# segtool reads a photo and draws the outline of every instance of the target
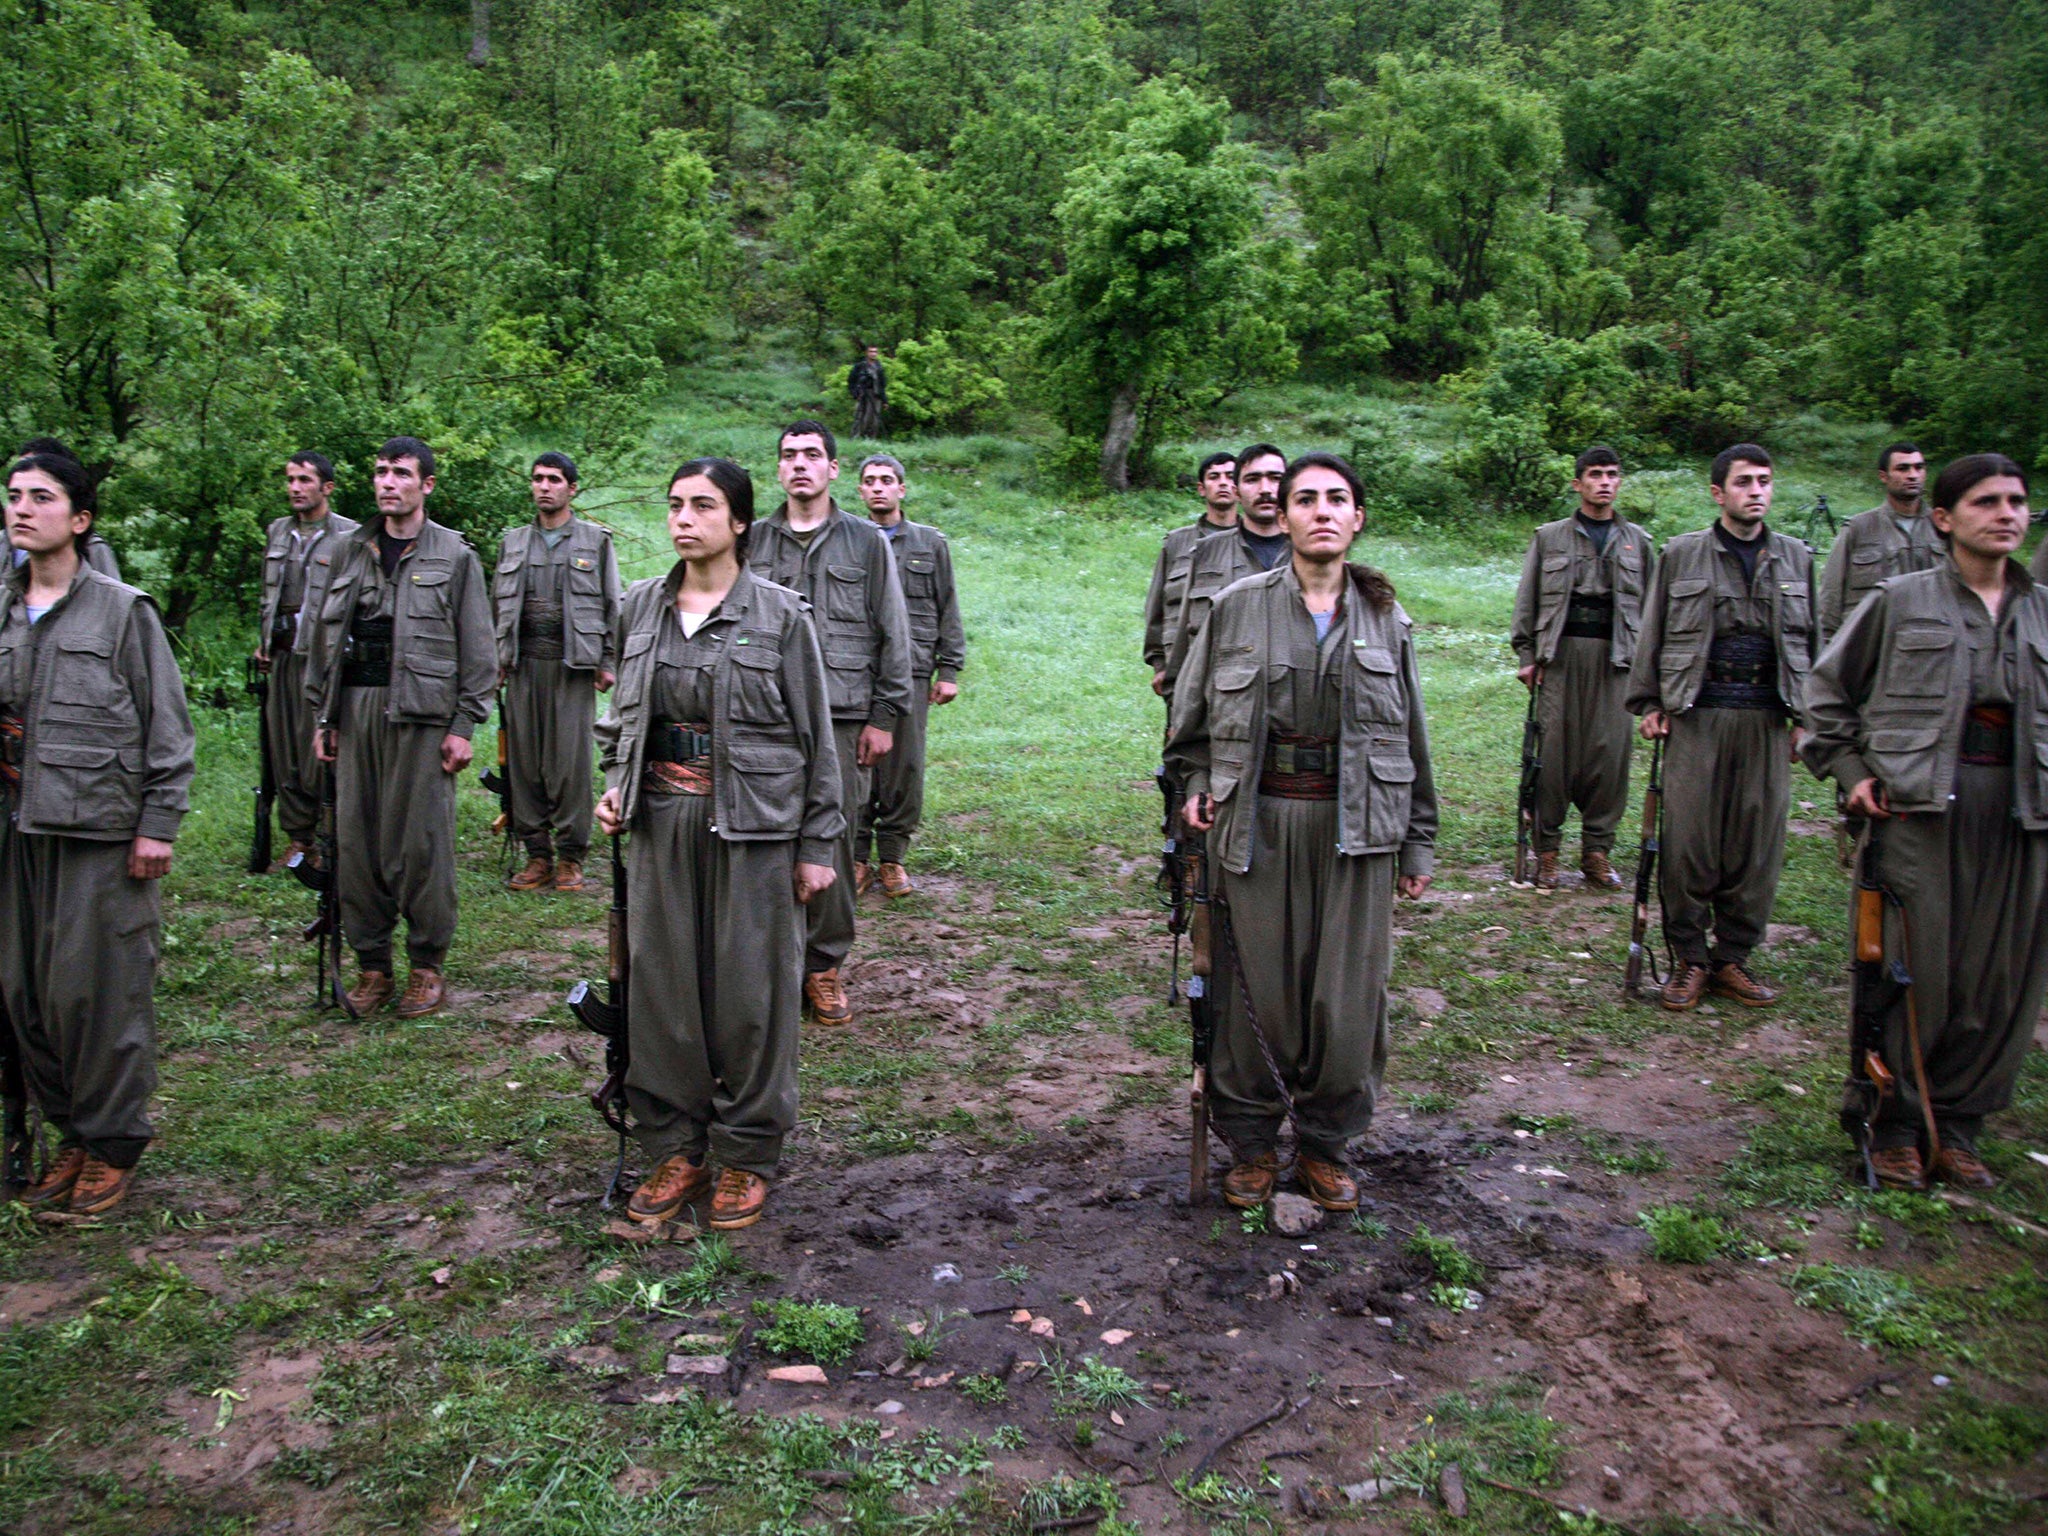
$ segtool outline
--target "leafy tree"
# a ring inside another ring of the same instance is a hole
[[[1126,489],[1168,427],[1192,410],[1211,406],[1247,382],[1286,373],[1295,361],[1283,329],[1261,310],[1266,299],[1252,245],[1259,218],[1246,155],[1227,142],[1224,108],[1183,85],[1152,84],[1139,93],[1126,127],[1108,136],[1102,151],[1073,170],[1059,212],[1068,268],[1044,290],[1047,320],[1042,349],[1058,411],[1070,432],[1101,437],[1100,474],[1110,490]]]

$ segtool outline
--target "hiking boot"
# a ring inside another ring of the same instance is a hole
[[[874,882],[873,866],[867,861],[859,861],[854,864],[853,883],[855,898],[865,895],[872,887]]]
[[[712,1174],[707,1162],[691,1162],[682,1154],[663,1159],[630,1198],[627,1209],[631,1219],[650,1224],[669,1219],[684,1206],[700,1200],[712,1184]]]
[[[1998,1180],[1972,1150],[1963,1146],[1943,1143],[1934,1161],[1934,1179],[1961,1187],[1980,1190],[1997,1188]]]
[[[1926,1182],[1924,1164],[1917,1146],[1908,1145],[1874,1150],[1871,1155],[1871,1163],[1881,1185],[1894,1189],[1917,1190],[1924,1188]]]
[[[1662,988],[1659,997],[1660,1006],[1669,1011],[1689,1011],[1698,1005],[1706,986],[1708,973],[1705,965],[1694,962],[1679,962]]]
[[[910,894],[917,888],[902,863],[884,862],[878,866],[877,878],[886,897],[893,900]]]
[[[1580,869],[1588,888],[1604,890],[1618,890],[1623,888],[1623,879],[1615,870],[1607,853],[1599,850],[1587,850],[1583,853]]]
[[[815,1024],[825,1027],[836,1027],[849,1024],[853,1016],[845,988],[836,968],[807,975],[804,982],[804,998],[809,1012]]]
[[[445,988],[442,974],[436,970],[415,965],[410,972],[406,989],[394,1012],[401,1018],[416,1018],[439,1011],[445,1003]]]
[[[1268,1150],[1248,1162],[1239,1162],[1230,1169],[1224,1180],[1223,1192],[1226,1203],[1237,1209],[1251,1209],[1264,1205],[1271,1197],[1277,1184],[1279,1164],[1276,1154]]]
[[[1560,855],[1556,850],[1538,852],[1538,865],[1534,880],[1535,888],[1541,890],[1557,890],[1560,880]]]
[[[718,1175],[709,1217],[709,1226],[716,1230],[736,1230],[750,1226],[761,1220],[769,1188],[767,1181],[757,1174],[735,1168],[724,1168]]]
[[[525,867],[507,881],[508,889],[517,892],[530,892],[550,888],[555,879],[555,866],[551,859],[539,856],[532,856]]]
[[[586,884],[581,861],[563,858],[556,865],[553,878],[553,889],[559,892],[574,892],[582,890]]]
[[[42,1179],[23,1194],[21,1201],[32,1210],[66,1205],[87,1163],[88,1155],[82,1145],[61,1148],[56,1160],[50,1164]]]
[[[1716,996],[1727,997],[1745,1006],[1756,1008],[1768,1006],[1778,1000],[1775,991],[1759,981],[1745,966],[1726,962],[1713,972],[1710,989]]]
[[[134,1177],[135,1167],[116,1168],[97,1157],[88,1155],[71,1192],[69,1209],[73,1215],[94,1215],[104,1213],[120,1203],[127,1193]]]
[[[360,973],[357,985],[346,994],[352,1011],[359,1016],[365,1016],[383,1006],[394,993],[394,977],[388,972],[365,970]]]
[[[1359,1203],[1358,1186],[1340,1165],[1298,1153],[1295,1164],[1296,1179],[1307,1197],[1326,1211],[1354,1211]]]

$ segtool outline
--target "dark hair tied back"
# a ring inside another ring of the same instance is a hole
[[[684,462],[670,476],[668,486],[671,490],[681,479],[701,476],[710,480],[726,498],[730,512],[739,529],[736,553],[743,564],[746,560],[751,528],[755,520],[755,503],[753,482],[747,470],[734,461],[719,457],[701,457]]]
[[[1979,453],[1964,456],[1952,461],[1943,468],[1936,480],[1929,500],[1932,506],[1952,512],[1960,501],[1977,485],[1986,479],[2005,477],[2018,478],[2023,489],[2030,491],[2024,469],[2010,457],[1997,453]]]
[[[74,511],[98,515],[97,481],[65,444],[51,437],[35,437],[24,443],[9,474],[33,469],[48,475],[64,489]]]

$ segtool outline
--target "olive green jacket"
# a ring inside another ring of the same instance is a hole
[[[1811,734],[1801,753],[1815,775],[1833,778],[1845,791],[1873,776],[1883,786],[1893,813],[1945,813],[1949,806],[1971,697],[1971,655],[1964,641],[1963,608],[1967,591],[1951,560],[1933,569],[1885,580],[1851,616],[1817,663],[1808,684],[1804,722]],[[2048,830],[2048,591],[2014,560],[2008,564],[2007,615],[2017,655],[2013,717],[2015,761],[2014,815],[2030,831]]]
[[[411,550],[398,565],[387,596],[394,622],[393,656],[384,714],[394,724],[438,725],[446,732],[467,739],[488,716],[497,679],[494,638],[484,576],[475,552],[458,532],[425,520]],[[375,517],[338,543],[308,660],[306,695],[322,727],[334,725],[341,700],[345,642],[361,596],[384,583],[375,535],[383,520]]]
[[[1847,619],[1885,578],[1935,567],[1944,560],[1944,546],[1926,514],[1910,520],[1910,532],[1901,532],[1887,503],[1851,517],[1841,528],[1828,554],[1819,584],[1819,643],[1824,647]]]
[[[26,614],[27,566],[0,580],[0,708],[23,719],[21,785],[10,809],[18,831],[111,842],[147,837],[169,843],[178,835],[194,773],[195,732],[188,713],[181,675],[154,603],[148,596],[82,564],[67,593],[32,627]]]
[[[849,515],[835,504],[806,549],[788,528],[786,507],[751,526],[746,564],[758,578],[796,590],[809,604],[825,661],[833,719],[867,723],[888,731],[911,706],[912,677],[909,620],[898,570],[887,540],[868,519]]]
[[[566,526],[568,572],[563,594],[563,666],[577,671],[616,670],[615,629],[621,597],[621,580],[610,531],[573,514]],[[496,570],[494,589],[498,664],[508,672],[519,660],[519,624],[526,596],[530,553],[540,534],[537,520],[505,531]]]
[[[964,629],[960,613],[949,543],[944,533],[933,527],[905,520],[895,526],[892,544],[909,623],[912,679],[955,680],[965,661]]]
[[[360,526],[354,521],[332,511],[307,535],[294,542],[293,534],[304,528],[294,513],[273,520],[266,533],[258,637],[258,643],[267,653],[270,637],[283,602],[291,566],[296,562],[302,569],[298,614],[318,617],[335,550],[340,542]]]
[[[2048,583],[2048,537],[2044,537],[2036,549],[2030,568],[2030,573],[2037,582]]]
[[[1692,708],[1704,683],[1714,636],[1718,585],[1728,578],[1721,565],[1725,560],[1738,584],[1741,570],[1736,556],[1723,551],[1711,527],[1673,537],[1661,555],[1647,602],[1625,702],[1630,712],[1641,716],[1655,709],[1676,715]],[[1813,566],[1811,550],[1804,542],[1767,529],[1761,536],[1768,544],[1760,554],[1750,596],[1764,608],[1778,659],[1778,690],[1789,711],[1797,717],[1814,648]]]
[[[1267,742],[1266,685],[1271,668],[1285,665],[1273,637],[1287,632],[1287,607],[1304,603],[1291,560],[1271,570],[1239,581],[1218,595],[1179,679],[1166,758],[1188,795],[1209,794],[1216,803],[1216,824],[1209,836],[1209,850],[1236,874],[1248,871],[1254,858],[1257,789]],[[1344,667],[1342,725],[1339,743],[1338,852],[1347,855],[1398,853],[1401,874],[1430,875],[1439,815],[1424,710],[1409,618],[1397,603],[1376,611],[1353,589],[1346,592],[1342,616],[1351,662]]]
[[[1193,522],[1173,529],[1164,536],[1146,599],[1143,653],[1146,665],[1157,673],[1167,665],[1169,645],[1183,609],[1195,548],[1206,536],[1233,531],[1210,522],[1206,515]]]
[[[1631,666],[1641,625],[1643,600],[1655,566],[1655,547],[1648,533],[1616,513],[1604,552],[1597,548],[1575,515],[1538,526],[1527,551],[1512,621],[1511,642],[1521,664],[1552,665],[1566,625],[1577,572],[1584,566],[1603,565],[1614,604],[1611,658],[1617,669]]]
[[[733,586],[699,632],[720,647],[713,676],[712,765],[714,833],[729,841],[798,840],[797,861],[829,866],[846,820],[822,657],[808,607],[800,594],[760,579],[744,566]],[[651,717],[647,706],[662,624],[676,624],[675,601],[685,568],[680,561],[666,577],[638,580],[626,591],[616,628],[621,667],[606,716],[595,727],[607,789],[620,789],[623,817],[630,821],[637,807]]]
[[[1251,575],[1264,574],[1236,530],[1217,530],[1217,536],[1197,539],[1191,549],[1185,588],[1176,623],[1168,630],[1165,669],[1169,697],[1177,692],[1177,679],[1206,626],[1214,599],[1223,589]]]

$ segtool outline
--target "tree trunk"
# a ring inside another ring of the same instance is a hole
[[[491,11],[491,0],[471,0],[472,32],[472,44],[466,58],[471,65],[480,66],[488,61],[490,54],[489,34]]]
[[[1112,403],[1100,457],[1101,472],[1105,486],[1112,491],[1121,492],[1129,489],[1129,456],[1138,431],[1138,391],[1136,385],[1127,385],[1117,393]]]

